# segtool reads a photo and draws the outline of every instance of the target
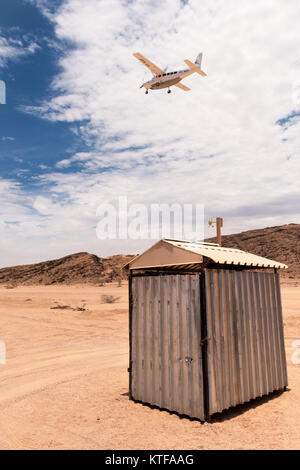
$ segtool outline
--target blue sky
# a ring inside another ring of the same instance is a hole
[[[299,1],[268,0],[242,1],[192,0],[166,0],[163,10],[158,0],[58,0],[2,0],[0,7],[0,80],[6,81],[7,103],[0,106],[0,251],[1,266],[33,262],[78,251],[90,251],[102,256],[120,252],[138,252],[152,241],[116,240],[99,241],[96,234],[98,204],[116,203],[118,196],[127,196],[129,203],[199,203],[205,206],[205,217],[224,216],[224,233],[295,222],[299,224],[300,76],[300,59],[297,45],[300,40],[298,21],[300,10]],[[138,87],[152,76],[131,55],[138,50],[160,66],[169,70],[181,68],[186,58],[194,60],[199,52],[203,52],[203,68],[209,75],[205,78],[192,76],[184,81],[192,90],[187,94],[176,88],[169,96],[162,90],[146,94]]]
[[[51,82],[55,74],[59,73],[58,56],[64,52],[55,48],[51,41],[55,41],[55,37],[53,24],[45,17],[37,7],[21,0],[4,0],[1,4],[1,36],[6,37],[12,37],[16,40],[22,40],[26,37],[25,44],[31,42],[37,45],[37,51],[11,61],[1,71],[1,79],[5,81],[7,93],[6,105],[0,107],[1,130],[2,137],[0,158],[1,164],[1,177],[12,178],[34,191],[35,187],[32,177],[41,173],[41,166],[53,166],[67,155],[84,148],[82,144],[70,129],[70,124],[63,122],[53,122],[25,113],[20,109],[24,106],[37,106],[44,97],[51,96],[50,89]]]

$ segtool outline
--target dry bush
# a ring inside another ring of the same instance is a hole
[[[71,310],[72,308],[71,306],[67,305],[57,305],[53,307],[50,307],[50,309],[56,309],[67,310]]]
[[[103,294],[101,297],[102,304],[103,303],[111,303],[109,304],[117,302],[120,298],[121,297],[117,297],[112,295]]]

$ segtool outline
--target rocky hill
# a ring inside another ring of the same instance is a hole
[[[107,282],[121,278],[125,279],[126,275],[121,268],[134,256],[130,255],[117,255],[105,258],[99,258],[98,256],[84,252],[64,256],[63,258],[27,265],[23,265],[5,268],[0,269],[0,284],[27,285],[32,285],[71,284],[87,283],[92,284],[98,284],[101,282]]]
[[[134,255],[119,255],[103,258],[84,252],[69,255],[62,258],[29,265],[24,265],[0,269],[0,285],[32,285],[71,284],[87,283],[96,285],[105,282],[126,278],[126,273],[122,270],[122,266],[132,259]],[[233,247],[282,262],[289,266],[289,270],[279,270],[282,278],[300,279],[300,224],[290,224],[282,226],[271,227],[243,232],[238,234],[226,235],[222,236],[222,244],[226,247]],[[215,237],[206,241],[215,242]]]

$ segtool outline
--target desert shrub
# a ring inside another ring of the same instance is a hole
[[[117,297],[112,295],[103,294],[101,297],[102,303],[113,303],[117,302],[120,298],[121,297]]]
[[[72,308],[71,306],[67,305],[57,305],[49,308],[52,309],[56,309],[67,310],[71,310]]]

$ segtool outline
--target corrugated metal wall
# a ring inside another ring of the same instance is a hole
[[[287,376],[280,292],[279,275],[274,273],[225,270],[205,269],[206,297],[208,373],[209,395],[209,413],[212,414],[282,388],[287,385]]]
[[[207,375],[208,411],[209,415],[283,388],[287,385],[287,376],[279,279],[279,275],[274,273],[211,269],[205,269],[205,313],[207,336],[206,342],[207,354]],[[131,294],[132,303],[131,320],[131,394],[134,399],[204,420],[205,419],[204,380],[202,368],[200,274],[186,275],[163,275],[132,277]]]
[[[156,276],[132,277],[131,363],[131,394],[134,399],[204,420],[203,380],[201,346],[201,336],[200,275],[160,275]]]

